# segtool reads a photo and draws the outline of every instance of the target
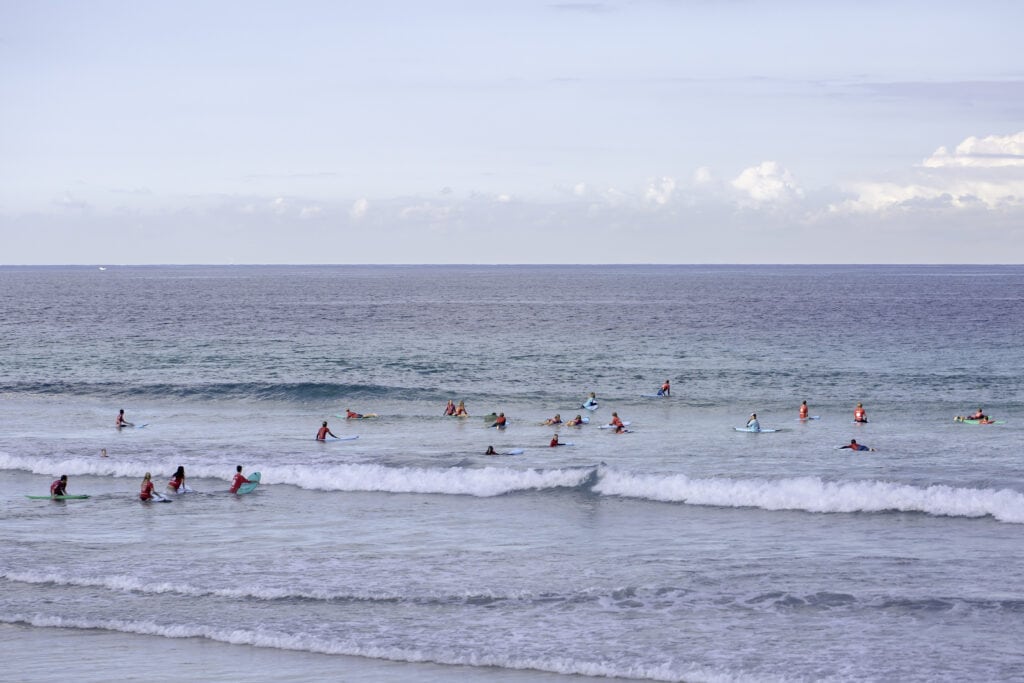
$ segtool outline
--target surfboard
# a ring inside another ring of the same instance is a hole
[[[158,503],[168,503],[172,502],[172,499],[164,497],[154,493],[152,498],[148,500],[140,500],[140,502],[145,503],[151,502]]]
[[[350,418],[344,415],[335,415],[336,418],[341,419],[349,420],[368,419],[374,419],[379,418],[379,415],[375,413],[367,413],[369,414],[364,414],[359,417],[354,417]]]
[[[990,420],[986,422],[974,419],[960,418],[954,418],[954,421],[959,423],[976,425],[983,424],[1005,424],[1004,420]]]
[[[654,393],[655,394],[648,393],[644,393],[646,394],[641,394],[641,397],[654,398],[666,398],[670,396],[670,395]]]
[[[504,455],[510,455],[508,456],[516,455],[520,455],[524,453],[524,449],[518,448],[516,449],[512,449],[505,452],[504,451]]]
[[[799,421],[804,422],[810,420],[816,420],[820,419],[820,416],[808,416],[810,417],[802,418],[801,417],[795,418]]]
[[[182,487],[177,490],[170,489],[169,487],[167,488],[168,492],[166,495],[182,495],[186,494],[195,493],[194,489],[193,489],[186,484]]]
[[[559,442],[556,447],[559,446],[575,446],[575,442]],[[550,443],[549,446],[550,448]]]
[[[332,442],[337,441],[349,441],[358,439],[360,435],[346,435],[348,436],[334,437],[327,440]]]
[[[602,429],[615,429],[615,426],[610,424],[606,424],[604,425],[600,425],[599,428]],[[632,423],[629,421],[623,421],[623,423],[622,423],[624,427],[628,427]]]
[[[741,432],[756,433],[771,433],[779,431],[778,429],[768,428],[762,428],[756,429],[745,427],[734,427],[735,431]]]
[[[52,496],[48,495],[26,495],[26,498],[37,500],[66,500],[87,499],[91,496],[87,494],[75,494],[73,495]]]
[[[141,429],[146,427],[151,423],[144,423],[136,425],[135,424],[135,429]]]
[[[239,495],[247,494],[252,492],[256,489],[260,482],[261,476],[260,472],[253,472],[252,474],[248,475],[249,483],[242,484],[238,489],[236,493]]]
[[[595,402],[593,403],[586,403],[580,406],[580,408],[585,409],[592,411],[596,410],[599,406],[599,404]]]

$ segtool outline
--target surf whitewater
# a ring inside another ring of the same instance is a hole
[[[961,487],[945,485],[918,486],[876,480],[832,481],[819,477],[759,478],[696,478],[681,474],[649,474],[618,470],[604,464],[559,468],[519,468],[499,466],[468,468],[393,467],[373,464],[272,465],[261,468],[263,486],[284,485],[328,492],[374,492],[492,497],[525,492],[572,490],[594,495],[690,505],[801,511],[811,513],[921,513],[939,517],[992,518],[1003,523],[1024,524],[1024,494],[1007,489]],[[102,461],[92,458],[39,459],[0,454],[0,469],[14,469],[43,474],[58,470],[73,476],[93,475],[136,479],[139,471],[152,467],[152,463],[125,461]],[[230,474],[223,465],[190,465],[190,481],[201,479],[230,480]]]

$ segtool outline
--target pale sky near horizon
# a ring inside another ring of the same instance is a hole
[[[687,0],[431,2],[52,1],[0,0],[0,264],[257,263],[1024,263],[1024,3],[1009,0],[972,2]]]

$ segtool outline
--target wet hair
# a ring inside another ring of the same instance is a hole
[[[237,465],[236,468],[236,472],[241,473],[242,469],[243,469],[241,465]]]

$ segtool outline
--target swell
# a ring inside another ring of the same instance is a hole
[[[22,394],[52,396],[114,396],[140,399],[237,400],[297,402],[327,400],[335,400],[340,396],[362,399],[378,399],[397,398],[419,400],[444,401],[447,395],[436,390],[373,384],[355,384],[320,382],[289,382],[281,383],[247,382],[135,383],[97,382],[27,382],[0,382],[0,394]]]

